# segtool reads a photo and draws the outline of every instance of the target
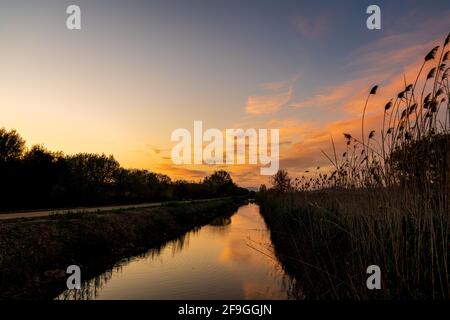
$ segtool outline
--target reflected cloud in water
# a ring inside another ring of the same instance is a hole
[[[296,298],[291,291],[295,287],[290,277],[285,274],[273,252],[268,231],[262,218],[259,213],[259,207],[253,203],[239,208],[233,215],[218,217],[205,226],[189,232],[178,238],[148,251],[144,254],[121,261],[113,268],[94,278],[84,282],[80,291],[65,291],[56,299],[74,299],[78,300],[101,299],[287,299]]]

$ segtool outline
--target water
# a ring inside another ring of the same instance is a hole
[[[112,269],[97,277],[84,283],[81,291],[65,291],[58,299],[290,299],[291,280],[283,271],[273,252],[268,231],[256,204],[248,204],[239,208],[232,216],[218,218],[210,224],[188,233],[178,239],[168,242],[160,248],[149,250],[145,255],[134,257],[119,263]]]

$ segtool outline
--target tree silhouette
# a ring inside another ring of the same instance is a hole
[[[51,152],[41,145],[36,145],[27,151],[25,147],[25,142],[15,130],[0,129],[0,210],[14,210],[112,204],[119,204],[169,200],[197,199],[224,196],[244,195],[248,194],[248,190],[239,187],[233,182],[229,173],[225,171],[218,171],[207,177],[202,182],[172,181],[169,176],[144,170],[122,168],[112,155],[85,153],[80,153],[73,155],[65,155],[60,152]]]
[[[4,162],[3,163],[20,159],[25,149],[25,142],[15,130],[8,131],[4,128],[0,128],[0,162]]]
[[[289,191],[291,187],[291,180],[289,176],[287,171],[280,169],[275,175],[271,177],[271,181],[273,185],[273,189],[277,192],[282,193]]]

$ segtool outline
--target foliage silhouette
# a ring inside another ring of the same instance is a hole
[[[5,211],[65,207],[136,203],[154,201],[198,199],[242,195],[248,194],[248,190],[237,186],[227,171],[217,171],[210,176],[199,182],[173,181],[166,175],[143,170],[122,168],[112,155],[84,153],[73,155],[65,155],[60,152],[51,152],[41,145],[36,145],[27,150],[25,146],[25,142],[15,130],[8,131],[1,127],[0,132],[0,210]]]

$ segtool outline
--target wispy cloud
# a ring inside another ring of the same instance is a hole
[[[349,67],[353,68],[358,65],[358,72],[350,79],[332,86],[320,88],[311,96],[299,101],[290,103],[289,106],[295,109],[314,107],[313,112],[319,114],[325,110],[335,109],[338,115],[336,119],[323,122],[320,116],[317,121],[302,121],[301,119],[285,121],[278,121],[277,125],[281,128],[279,138],[293,141],[280,152],[280,166],[288,171],[293,177],[304,175],[306,170],[314,171],[317,166],[324,168],[330,167],[329,161],[322,155],[321,150],[332,153],[331,140],[332,135],[337,149],[337,156],[341,157],[346,148],[343,133],[349,133],[358,138],[361,134],[361,114],[364,101],[372,85],[380,85],[378,93],[371,97],[366,116],[365,125],[367,131],[376,130],[378,136],[382,121],[384,105],[399,92],[404,89],[405,85],[413,82],[427,52],[436,45],[441,45],[445,32],[439,37],[424,37],[419,39],[410,33],[390,35],[361,48],[352,54]],[[425,70],[429,69],[433,65],[426,65]],[[273,125],[276,119],[266,125]],[[400,42],[403,46],[393,45]]]
[[[266,90],[271,91],[275,91],[282,90],[291,86],[293,81],[280,81],[276,82],[270,82],[261,84],[260,87]],[[295,79],[297,79],[296,77]]]
[[[252,114],[260,115],[267,114],[273,114],[279,111],[282,107],[286,105],[292,100],[294,93],[293,87],[299,76],[297,75],[292,79],[284,81],[264,83],[259,86],[264,90],[264,94],[258,95],[253,95],[248,97],[246,107],[246,112]]]
[[[275,113],[280,110],[280,108],[286,104],[291,100],[293,92],[293,88],[291,86],[286,92],[269,94],[270,95],[254,96],[249,96],[246,107],[246,112],[253,114],[271,114]]]
[[[331,88],[322,89],[322,91],[309,98],[291,104],[290,107],[297,109],[305,108],[310,107],[321,107],[336,103],[341,101],[351,96],[354,91],[354,86],[356,81],[349,81]]]
[[[419,37],[423,32],[423,30],[417,33],[411,33],[393,34],[382,38],[356,50],[350,54],[350,60],[346,68],[359,70],[352,75],[351,79],[335,84],[337,85],[320,88],[311,96],[299,101],[292,102],[289,106],[294,109],[332,107],[347,115],[360,112],[360,104],[372,85],[376,84],[380,85],[380,94],[373,98],[373,102],[382,104],[383,100],[391,97],[404,86],[405,78],[408,83],[413,81],[418,68],[422,62],[425,54],[434,46],[441,44],[441,36],[434,39],[427,37]]]
[[[158,147],[157,147],[147,144],[148,149],[154,154],[159,154],[161,153],[161,149]]]
[[[189,168],[188,166],[182,166],[174,165],[171,163],[162,163],[157,165],[156,169],[158,172],[162,172],[169,175],[174,179],[186,179],[196,181],[200,180],[207,176],[211,172],[204,170],[200,169],[196,167],[196,169]]]

